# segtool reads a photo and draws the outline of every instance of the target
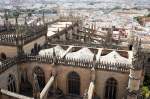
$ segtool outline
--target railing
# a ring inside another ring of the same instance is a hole
[[[66,41],[57,40],[49,42],[50,45],[59,45],[57,44],[63,45],[67,45],[80,46],[85,46],[87,47],[100,48],[104,46],[101,44],[93,43],[85,42],[74,40]]]
[[[0,34],[0,45],[9,45],[16,46],[17,45],[17,41],[21,41],[23,45],[28,43],[34,40],[35,39],[36,39],[42,36],[42,35],[46,35],[47,33],[47,26],[44,26],[38,29],[32,30],[34,31],[28,31],[32,33],[25,34],[21,33],[18,35],[16,33],[8,34]]]
[[[0,44],[3,45],[16,45],[16,41],[17,35],[16,37],[15,33],[11,34],[0,34]]]
[[[46,63],[50,64],[55,62],[55,63],[59,65],[70,66],[74,66],[84,68],[90,68],[95,67],[95,69],[98,69],[111,71],[122,72],[126,72],[128,73],[130,68],[130,64],[113,63],[98,61],[91,61],[85,60],[66,58],[63,59],[59,57],[55,57],[55,58],[52,56],[38,56],[26,55],[22,57],[22,60],[28,62],[35,62]]]
[[[111,71],[124,72],[129,72],[130,66],[130,64],[114,63],[106,62],[97,62],[96,69],[108,70]]]
[[[38,31],[33,33],[30,35],[25,35],[23,38],[23,44],[26,44],[30,42],[30,41],[34,41],[33,40],[38,38],[42,36],[42,35],[46,35],[47,33],[47,27],[46,26],[44,27]]]
[[[14,31],[16,27],[14,26],[16,25],[10,25],[8,28],[4,25],[0,25],[0,34],[6,33],[5,34],[10,32],[4,32],[7,31],[12,31],[10,30]]]
[[[1,62],[0,67],[0,74],[5,71],[9,68],[16,64],[17,64],[17,58],[15,56],[14,58],[10,58]]]
[[[126,73],[129,73],[130,65],[130,64],[113,63],[98,61],[92,61],[84,60],[69,58],[64,58],[49,56],[41,56],[27,55],[23,55],[23,56],[18,58],[16,57],[8,59],[4,61],[3,60],[1,65],[0,63],[0,73],[4,72],[4,71],[13,66],[19,62],[25,62],[23,63],[30,62],[34,62],[43,63],[50,64],[54,63],[58,65],[71,66],[75,67],[88,68],[92,68],[94,67],[96,69],[111,71]]]

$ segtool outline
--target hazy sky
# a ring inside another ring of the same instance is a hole
[[[82,2],[87,2],[85,1],[89,2],[93,2],[91,1],[96,2],[96,1],[101,2],[119,2],[120,3],[121,2],[126,3],[124,2],[129,3],[133,3],[140,4],[138,5],[145,3],[143,4],[147,4],[150,5],[150,0],[0,0],[1,5],[2,4],[7,3],[7,4],[11,2],[11,4],[17,2],[19,2],[24,3],[22,2],[31,3],[37,3],[35,2],[40,3],[41,2],[42,3],[47,1],[50,2],[65,2],[63,3],[67,2],[65,3],[70,2],[77,2],[75,3]]]

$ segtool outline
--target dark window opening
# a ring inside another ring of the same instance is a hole
[[[68,79],[68,91],[70,95],[80,95],[80,76],[75,72],[71,72],[70,74],[69,72]]]
[[[42,91],[42,90],[45,86],[45,78],[43,70],[39,67],[36,67],[34,71],[35,75],[36,73],[38,83],[40,88],[40,91]]]
[[[27,77],[27,72],[26,71],[22,71],[21,77],[20,90],[20,94],[22,94],[26,96],[33,97],[33,89],[32,85],[29,81]]]
[[[8,91],[15,92],[16,92],[16,83],[15,76],[11,75],[9,75],[8,80]]]
[[[117,81],[115,79],[111,78],[107,80],[105,88],[105,99],[116,99],[117,87]]]

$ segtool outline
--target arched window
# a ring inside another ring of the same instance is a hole
[[[6,58],[7,58],[5,53],[1,53],[1,59],[6,60]]]
[[[105,99],[116,99],[117,87],[117,81],[113,78],[111,78],[107,80],[105,90]]]
[[[75,72],[71,72],[70,74],[69,72],[68,79],[68,93],[71,95],[80,95],[80,76]]]
[[[33,88],[31,83],[29,81],[27,76],[27,72],[28,71],[25,70],[21,71],[21,77],[20,90],[19,89],[20,93],[21,94],[27,96],[32,97],[33,92]],[[32,81],[31,80],[31,82],[32,82]]]
[[[36,73],[38,83],[40,88],[40,91],[42,91],[42,90],[45,86],[45,76],[43,71],[40,67],[36,67],[34,70],[35,75]]]
[[[16,83],[15,76],[13,75],[9,75],[8,80],[8,91],[15,92],[16,92]]]

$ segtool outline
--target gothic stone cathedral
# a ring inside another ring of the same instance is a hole
[[[81,20],[77,17],[73,17],[61,16],[59,19],[48,21],[43,20],[43,24],[36,25],[36,23],[28,25],[26,22],[22,25],[18,24],[17,17],[16,20],[16,24],[10,24],[8,19],[4,20],[4,25],[0,26],[0,99],[83,99],[140,99],[140,89],[143,82],[144,74],[143,54],[141,48],[141,43],[140,39],[135,37],[132,46],[122,46],[118,48],[112,48],[110,43],[106,43],[112,38],[104,38],[108,40],[106,40],[100,44],[93,44],[87,41],[91,40],[90,35],[82,35],[83,32],[90,32],[95,28],[86,29],[82,29],[82,24]],[[83,38],[83,42],[79,40]],[[110,46],[103,46],[108,44]]]

